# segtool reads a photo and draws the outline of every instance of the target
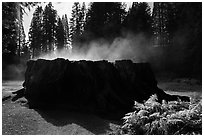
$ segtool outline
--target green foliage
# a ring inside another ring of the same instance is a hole
[[[143,134],[152,135],[156,134],[159,135],[164,134],[162,135],[179,134],[202,134],[202,101],[198,102],[191,100],[191,102],[183,102],[179,100],[177,101],[171,101],[167,103],[164,99],[161,103],[157,102],[157,97],[156,95],[152,95],[147,101],[142,104],[135,101],[135,103],[134,107],[135,111],[133,112],[128,113],[123,117],[124,121],[124,123],[122,127],[121,126],[122,132],[122,134]]]

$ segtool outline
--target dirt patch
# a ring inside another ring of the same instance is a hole
[[[202,98],[202,85],[197,81],[193,79],[173,79],[175,80],[162,81],[162,80],[158,82],[158,87],[162,89],[167,93],[173,95],[188,96],[195,100],[201,100]]]
[[[22,81],[3,81],[2,86],[2,134],[5,135],[66,135],[77,135],[109,134],[113,131],[117,129],[121,123],[119,122],[107,120],[101,118],[95,115],[77,112],[71,112],[59,110],[38,110],[30,109],[26,106],[26,102],[25,98],[21,98],[12,103],[11,99],[15,96],[11,93],[22,88]]]
[[[176,91],[179,92],[202,92],[202,85],[197,81],[193,79],[192,80],[186,79],[173,79],[175,80],[163,81],[165,80],[158,81],[158,87],[164,90]]]
[[[119,123],[112,121],[102,119],[92,114],[87,114],[83,113],[53,110],[39,110],[29,109],[24,105],[22,105],[18,102],[12,103],[10,99],[5,101],[4,101],[2,105],[2,134],[5,135],[66,135],[73,135],[80,134],[78,135],[108,134],[110,133],[119,127]]]

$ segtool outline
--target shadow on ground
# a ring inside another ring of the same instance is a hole
[[[53,124],[55,126],[62,127],[68,125],[75,124],[80,126],[84,128],[94,134],[107,134],[107,132],[111,132],[115,126],[111,127],[111,124],[117,125],[121,124],[121,121],[112,121],[103,119],[93,114],[89,113],[72,111],[60,110],[43,110],[35,109],[42,117],[44,119],[49,123]]]

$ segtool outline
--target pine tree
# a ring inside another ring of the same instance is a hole
[[[30,59],[30,53],[29,42],[28,41],[26,42],[25,43],[21,49],[21,56],[22,58],[27,60]]]
[[[43,14],[43,51],[45,52],[49,52],[54,51],[55,41],[55,35],[57,19],[57,13],[55,9],[54,11],[54,9],[51,2],[47,5],[46,4]]]
[[[31,25],[29,31],[29,37],[30,47],[32,50],[32,56],[34,59],[34,57],[39,55],[42,49],[43,44],[42,41],[43,36],[42,33],[42,18],[43,10],[41,6],[38,6],[33,14],[33,19],[32,17]]]
[[[114,39],[114,38],[119,36],[121,30],[123,17],[125,13],[125,10],[122,4],[123,3],[117,2],[113,2],[111,3],[107,3],[106,19],[106,23],[104,29],[104,33],[106,37],[106,39],[109,38]]]
[[[22,53],[22,49],[27,45],[25,45],[26,43],[25,39],[26,35],[25,36],[24,28],[22,23],[21,21],[20,26],[18,38],[18,51],[17,52],[20,57]]]
[[[154,45],[157,46],[165,46],[169,45],[170,42],[169,37],[169,33],[167,27],[168,29],[167,23],[169,22],[168,15],[169,4],[164,2],[156,2],[154,3],[153,14],[153,23],[154,39]]]
[[[14,55],[16,54],[17,44],[17,34],[16,17],[17,19],[16,4],[13,2],[3,2],[2,5],[2,52],[5,53],[10,53]]]
[[[70,42],[69,37],[69,26],[67,16],[66,14],[62,16],[62,21],[64,29],[65,36],[64,39],[66,45],[65,48],[68,48],[69,44],[70,46],[69,40]]]
[[[79,18],[80,24],[80,33],[82,34],[84,30],[85,23],[86,15],[86,10],[85,1],[84,3],[83,1],[82,6],[80,10]]]
[[[132,6],[129,10],[123,24],[127,30],[133,33],[137,34],[142,33],[146,36],[150,37],[152,33],[150,32],[152,31],[151,26],[152,23],[151,14],[150,8],[148,4],[144,2],[140,3],[136,2],[133,2]]]
[[[90,8],[88,10],[86,18],[85,33],[87,33],[90,40],[98,38],[112,39],[120,34],[121,26],[123,19],[124,13],[125,15],[125,10],[122,4],[123,3],[115,2],[94,2],[90,4]]]
[[[188,75],[188,76],[201,78],[202,70],[202,3],[198,2],[186,2],[184,3],[176,3],[177,14],[176,17],[175,25],[177,29],[173,33],[173,43],[174,47],[177,52],[179,59],[183,59],[181,64],[179,61],[179,68],[181,68],[180,72],[182,72],[184,76]]]
[[[25,35],[24,33],[22,21],[23,21],[23,15],[25,12],[26,7],[29,11],[31,6],[32,7],[36,5],[38,3],[34,2],[3,2],[2,5],[2,34],[3,53],[10,53],[14,55],[16,55],[15,54],[20,56],[22,47],[24,45],[25,41]]]
[[[165,67],[165,70],[172,71],[186,77],[187,76],[191,76],[189,77],[195,76],[199,77],[202,71],[201,67],[202,45],[202,28],[202,16],[202,9],[201,3],[178,2],[174,3],[173,2],[169,3],[162,3],[154,3],[153,16],[154,41],[158,46],[166,47],[162,49],[162,53],[163,53],[162,57],[163,61],[162,66]]]
[[[106,9],[105,3],[101,2],[100,3],[98,2],[94,2],[90,4],[90,9],[89,7],[86,19],[86,24],[85,29],[86,33],[90,34],[89,38],[91,38],[90,40],[92,39],[99,38],[104,36],[103,31],[103,27],[105,26],[106,14],[105,7]]]
[[[78,39],[80,35],[80,31],[81,27],[79,26],[81,26],[80,21],[80,6],[79,2],[75,2],[72,8],[72,17],[70,19],[70,39],[72,46],[75,45],[79,44],[78,43]]]
[[[58,50],[62,50],[65,46],[65,41],[66,43],[65,39],[66,35],[65,34],[64,27],[62,21],[60,17],[58,17],[57,27],[56,32],[56,46]]]

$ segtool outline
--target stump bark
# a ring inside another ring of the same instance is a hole
[[[190,98],[177,96],[172,96],[167,94],[162,90],[157,87],[157,82],[152,71],[149,63],[134,63],[130,60],[119,60],[112,63],[104,60],[100,61],[88,61],[84,60],[78,61],[71,61],[60,58],[53,60],[48,60],[40,59],[36,60],[31,60],[27,62],[27,69],[25,73],[25,80],[23,84],[25,91],[25,97],[27,98],[29,105],[35,108],[59,108],[83,110],[88,111],[102,113],[108,113],[112,112],[116,113],[122,111],[127,112],[131,110],[134,104],[134,101],[142,102],[148,99],[152,94],[157,94],[159,101],[166,100],[168,101],[173,100],[177,100],[178,97],[184,100],[188,100]]]

